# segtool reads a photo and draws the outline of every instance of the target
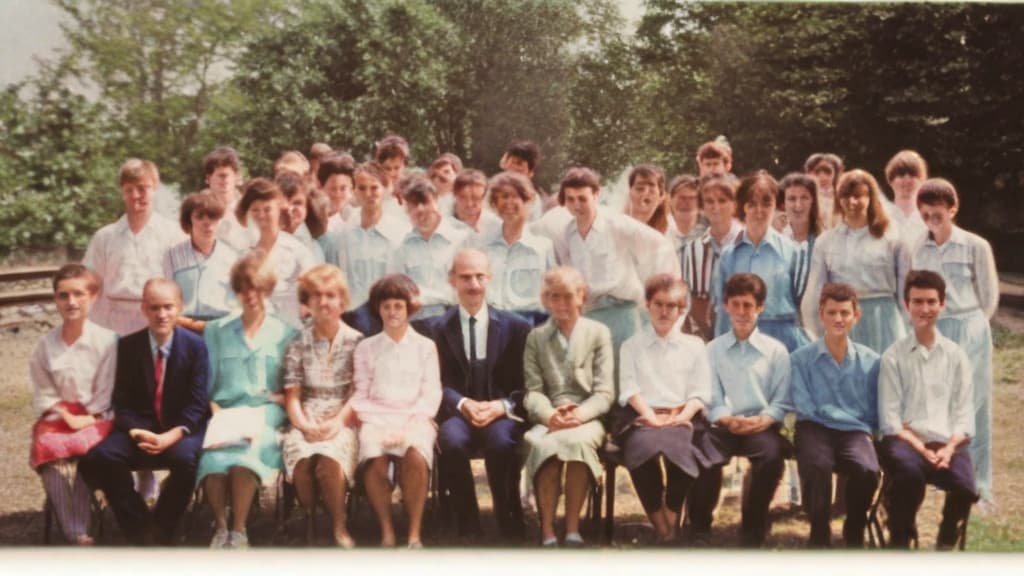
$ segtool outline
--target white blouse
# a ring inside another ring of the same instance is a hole
[[[81,403],[89,414],[102,414],[109,415],[116,367],[117,333],[86,320],[82,335],[70,346],[65,343],[61,334],[62,326],[57,326],[41,338],[30,359],[29,368],[33,410],[38,418],[60,401]]]

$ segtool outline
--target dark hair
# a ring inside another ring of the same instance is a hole
[[[395,299],[405,301],[409,318],[421,309],[420,292],[418,287],[412,279],[404,274],[399,273],[386,275],[379,279],[371,286],[368,299],[370,311],[377,320],[381,320],[380,307],[385,300]]]
[[[901,150],[890,159],[885,168],[885,177],[887,182],[891,182],[900,175],[908,174],[923,179],[927,179],[928,175],[927,164],[922,156],[914,150]]]
[[[505,149],[504,155],[516,157],[526,162],[530,171],[533,172],[541,159],[541,152],[539,146],[535,143],[529,140],[513,140]]]
[[[390,134],[386,136],[375,145],[375,154],[374,158],[377,162],[382,163],[390,158],[399,157],[404,161],[407,161],[410,155],[410,149],[407,140],[402,136],[395,134]]]
[[[422,204],[428,201],[428,198],[437,198],[437,191],[435,186],[432,181],[419,171],[405,176],[398,183],[398,189],[403,200],[408,203],[415,205]]]
[[[904,286],[904,301],[909,304],[911,288],[924,289],[935,289],[938,293],[940,303],[945,303],[946,283],[942,276],[936,272],[929,270],[910,270],[906,276]]]
[[[99,275],[80,263],[70,263],[61,267],[53,278],[52,283],[52,288],[55,294],[61,281],[82,278],[86,279],[87,283],[87,290],[94,295],[98,293],[101,282]]]
[[[709,175],[700,179],[699,186],[699,194],[701,203],[703,204],[703,198],[707,190],[716,189],[722,192],[732,201],[736,202],[736,187],[737,183],[735,178],[731,176]]]
[[[836,201],[833,210],[845,219],[845,211],[843,207],[842,198],[853,195],[860,186],[867,186],[869,192],[868,221],[869,233],[876,238],[882,238],[889,224],[889,219],[882,206],[880,197],[881,193],[876,179],[869,173],[860,169],[854,169],[844,173],[840,180],[836,193]]]
[[[953,208],[958,206],[958,194],[952,183],[947,180],[940,178],[933,178],[925,181],[919,189],[917,197],[917,206],[926,205],[933,206],[944,205],[949,208]]]
[[[231,168],[234,172],[239,173],[241,169],[241,164],[238,152],[233,148],[225,146],[217,148],[205,156],[203,162],[205,176],[209,176],[215,172],[218,168],[225,167]]]
[[[817,192],[818,188],[816,179],[805,173],[795,172],[791,172],[782,179],[778,186],[779,194],[778,198],[780,203],[784,206],[785,198],[785,194],[788,189],[794,187],[803,187],[810,193],[811,199],[811,204],[808,215],[809,219],[809,232],[816,236],[820,234],[823,228],[820,211]]]
[[[633,168],[628,175],[628,184],[631,189],[635,182],[639,178],[648,178],[653,179],[661,197],[660,201],[646,224],[663,234],[668,229],[668,198],[665,187],[665,178],[664,171],[659,167],[653,164],[640,164]]]
[[[668,198],[673,198],[678,191],[686,189],[692,189],[698,192],[697,196],[698,208],[702,207],[701,197],[699,193],[699,181],[697,177],[690,174],[683,174],[677,176],[672,179],[668,186]]]
[[[749,202],[753,201],[755,192],[760,189],[766,189],[772,201],[773,205],[777,202],[779,186],[776,180],[766,170],[760,170],[743,178],[740,183],[736,193],[736,200],[737,206],[736,215],[741,221],[745,221],[745,213],[744,206]]]
[[[814,172],[820,164],[826,164],[832,167],[834,173],[832,185],[834,190],[837,187],[839,179],[845,168],[843,161],[838,155],[830,153],[815,153],[808,157],[804,164],[804,172],[810,174]]]
[[[482,171],[474,169],[466,169],[459,173],[455,180],[452,188],[454,193],[466,187],[473,185],[478,185],[486,188],[487,184],[487,180],[486,176]]]
[[[326,232],[328,216],[323,203],[318,201],[320,193],[311,188],[305,178],[289,171],[276,178],[275,182],[282,193],[285,199],[289,200],[301,193],[306,196],[306,212],[305,223],[313,238],[318,238]],[[289,212],[285,209],[282,214],[289,227],[298,223],[289,222]]]
[[[496,204],[495,193],[498,189],[508,188],[514,190],[524,203],[529,202],[537,197],[537,193],[529,179],[524,175],[517,172],[508,171],[504,171],[492,177],[488,183],[488,202],[493,208]]]
[[[683,295],[679,304],[684,306],[689,297],[689,288],[687,283],[683,280],[675,277],[668,273],[658,273],[649,277],[645,283],[645,301],[650,302],[657,293],[664,291],[670,292],[676,290],[681,290]]]
[[[463,164],[460,158],[456,155],[452,153],[443,153],[438,158],[433,161],[428,170],[428,176],[432,176],[445,165],[450,166],[456,174],[462,172],[463,168]]]
[[[320,186],[324,186],[329,178],[334,175],[339,174],[347,176],[354,181],[354,173],[356,169],[355,161],[350,154],[342,152],[332,152],[321,158],[316,173],[317,181]]]
[[[753,295],[756,305],[761,306],[765,303],[767,293],[767,288],[765,283],[758,275],[750,273],[738,273],[730,276],[725,285],[723,298],[726,303],[730,298],[747,295]]]
[[[838,303],[847,302],[852,302],[854,310],[858,309],[859,305],[859,300],[855,289],[848,284],[842,283],[827,283],[822,288],[819,299],[819,309],[823,308],[827,300],[831,300]]]
[[[261,201],[280,200],[282,197],[282,192],[274,182],[265,178],[259,177],[248,180],[243,186],[243,193],[241,198],[236,207],[235,212],[236,217],[243,226],[247,225],[246,216],[248,210],[254,202]]]
[[[732,152],[731,147],[727,144],[717,140],[703,143],[698,149],[696,157],[698,161],[705,159],[714,159],[721,158],[731,161],[732,157]]]
[[[209,192],[201,192],[191,194],[185,198],[180,207],[179,222],[181,229],[187,234],[191,234],[192,228],[192,222],[191,220],[193,215],[204,216],[219,220],[225,216],[226,206],[222,200],[216,194]]]
[[[566,171],[561,180],[558,195],[558,200],[559,204],[564,205],[565,201],[565,188],[589,188],[596,193],[600,190],[600,179],[597,173],[591,169],[586,167],[571,167]]]

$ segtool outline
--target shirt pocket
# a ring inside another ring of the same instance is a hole
[[[507,272],[510,288],[514,295],[520,298],[529,299],[539,299],[540,289],[540,284],[542,271],[539,267],[530,262],[517,262],[510,265]]]

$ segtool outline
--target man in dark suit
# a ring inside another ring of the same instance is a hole
[[[190,500],[209,413],[208,390],[209,359],[203,338],[175,326],[182,307],[181,292],[177,285],[167,279],[151,279],[144,286],[142,307],[149,328],[123,337],[118,344],[118,356],[112,402],[115,413],[115,426],[111,434],[84,457],[79,467],[89,487],[102,489],[127,539],[134,544],[144,544],[151,540],[164,544],[171,542],[178,523]],[[151,514],[142,496],[133,488],[132,469],[167,469],[171,473]]]
[[[510,539],[522,539],[524,528],[519,493],[520,463],[519,448],[523,429],[521,404],[524,394],[523,355],[530,324],[515,314],[494,309],[486,304],[485,295],[490,273],[486,256],[477,250],[465,250],[456,254],[449,275],[449,281],[457,293],[459,304],[431,321],[431,333],[438,348],[443,388],[443,400],[439,412],[440,480],[453,505],[461,535],[480,534],[479,512],[469,458],[476,453],[483,453],[498,526],[503,536]]]

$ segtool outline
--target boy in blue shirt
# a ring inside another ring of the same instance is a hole
[[[822,288],[818,312],[824,329],[824,337],[793,352],[790,360],[792,370],[791,393],[797,416],[795,446],[804,506],[811,525],[809,547],[830,547],[831,541],[832,472],[837,471],[846,475],[845,496],[847,514],[842,531],[846,547],[863,548],[867,512],[879,481],[879,465],[872,439],[878,420],[877,410],[879,355],[869,348],[850,340],[849,333],[862,315],[855,290],[847,284],[831,283]]]

